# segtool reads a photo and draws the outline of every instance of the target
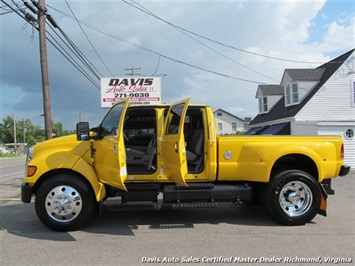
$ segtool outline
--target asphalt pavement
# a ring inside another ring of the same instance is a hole
[[[316,216],[313,221],[303,226],[285,226],[277,224],[259,206],[247,203],[240,206],[229,204],[220,204],[220,208],[196,209],[120,209],[116,200],[108,200],[105,205],[103,214],[94,218],[86,227],[79,231],[62,233],[52,231],[41,224],[36,215],[33,203],[25,204],[19,201],[19,190],[22,177],[21,161],[12,174],[3,168],[1,174],[0,228],[0,265],[7,265],[175,265],[228,265],[235,264],[246,265],[250,264],[257,265],[317,265],[322,264],[355,265],[355,202],[354,198],[355,178],[355,171],[344,177],[339,177],[333,180],[335,195],[328,197],[328,217]],[[3,160],[0,164],[4,168]]]

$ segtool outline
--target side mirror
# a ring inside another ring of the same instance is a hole
[[[90,139],[90,130],[89,123],[87,122],[78,122],[76,126],[76,136],[78,141],[82,141],[82,140],[86,141]]]

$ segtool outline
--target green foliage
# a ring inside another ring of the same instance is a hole
[[[16,121],[16,142],[21,143],[26,142],[27,146],[31,146],[46,139],[45,134],[45,130],[39,125],[34,125],[29,119],[23,120],[25,119]],[[3,123],[0,123],[0,143],[14,143],[14,121],[12,117],[8,116],[3,119]],[[58,137],[75,133],[75,131],[71,130],[64,130],[62,122],[54,122],[53,125],[53,137]]]

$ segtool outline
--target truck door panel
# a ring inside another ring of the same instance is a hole
[[[187,165],[186,151],[184,133],[184,125],[187,108],[188,108],[189,100],[188,98],[187,100],[181,101],[171,105],[168,112],[167,116],[165,120],[164,128],[164,132],[161,144],[162,144],[161,151],[162,151],[163,167],[162,172],[170,181],[186,186],[185,178],[188,172]]]
[[[94,168],[101,182],[121,189],[126,190],[124,183],[127,178],[126,156],[124,142],[123,125],[125,114],[129,104],[129,98],[126,99],[118,102],[112,107],[103,120],[100,126],[98,139],[93,142],[94,164]]]

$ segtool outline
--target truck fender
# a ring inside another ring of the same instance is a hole
[[[99,181],[91,165],[88,164],[83,158],[79,158],[75,164],[74,165],[72,169],[80,174],[85,178],[87,179],[91,186],[95,194],[96,199],[99,203],[99,201],[103,200],[106,195],[106,190],[104,184],[100,182]]]
[[[282,142],[275,148],[273,143],[249,143],[243,146],[241,153],[241,159],[240,165],[241,171],[241,175],[244,179],[249,180],[254,180],[256,175],[259,177],[259,181],[264,182],[270,182],[272,170],[275,165],[280,158],[284,157],[289,155],[296,154],[302,155],[307,157],[314,162],[318,172],[317,180],[322,180],[324,175],[320,166],[321,159],[319,157],[315,152],[308,148],[301,145],[290,145],[287,143]]]
[[[294,154],[299,155],[306,157],[308,157],[314,164],[317,170],[318,174],[319,175],[314,177],[318,182],[322,182],[324,177],[324,174],[323,169],[320,164],[321,164],[322,160],[317,153],[310,149],[306,147],[292,146],[288,146],[288,148],[287,149],[283,148],[279,153],[270,160],[273,163],[270,163],[271,168],[269,169],[268,169],[271,176],[271,171],[272,169],[275,165],[278,160],[283,157]]]

